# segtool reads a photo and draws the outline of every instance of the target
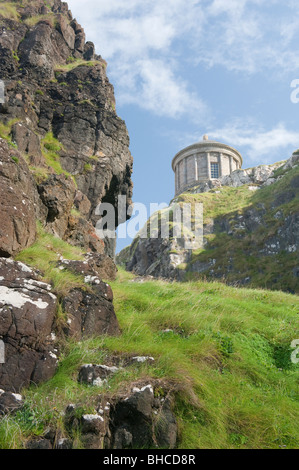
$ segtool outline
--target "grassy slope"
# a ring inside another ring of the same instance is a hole
[[[132,274],[120,271],[118,278],[112,285],[114,292],[116,310],[123,332],[120,338],[101,337],[76,343],[69,342],[62,344],[63,356],[56,376],[45,384],[25,391],[27,407],[14,417],[4,419],[0,427],[0,448],[21,447],[28,438],[42,433],[48,424],[56,424],[64,434],[61,412],[67,404],[74,402],[82,404],[82,411],[92,412],[97,393],[93,388],[78,384],[76,380],[79,367],[85,363],[103,363],[105,354],[121,354],[130,353],[155,356],[155,364],[132,366],[116,374],[101,391],[111,397],[118,391],[123,391],[128,383],[141,379],[148,382],[152,377],[175,384],[176,401],[175,410],[179,425],[180,448],[262,448],[299,448],[299,428],[298,365],[293,365],[290,360],[290,345],[292,340],[299,337],[298,306],[298,297],[278,292],[231,288],[218,283],[193,282],[184,284],[153,281],[142,283],[131,282]],[[79,437],[76,441],[76,447],[80,447]],[[166,328],[174,332],[163,333]]]
[[[204,223],[209,223],[213,219],[225,217],[229,223],[234,225],[236,216],[241,215],[249,209],[255,208],[257,215],[260,211],[263,222],[258,229],[251,232],[236,231],[231,235],[224,233],[218,233],[208,236],[209,243],[205,249],[193,253],[191,264],[197,261],[205,263],[211,259],[216,259],[216,264],[212,267],[219,277],[224,277],[226,282],[235,283],[240,278],[250,277],[249,287],[259,288],[258,287],[289,291],[299,293],[299,286],[298,279],[293,274],[293,270],[298,264],[298,254],[282,251],[277,255],[263,255],[259,252],[264,248],[265,241],[275,235],[286,219],[290,215],[298,213],[299,203],[299,187],[292,187],[295,197],[290,201],[272,208],[274,201],[285,193],[290,190],[290,183],[299,173],[299,165],[285,174],[283,178],[272,185],[253,192],[248,189],[248,185],[237,187],[223,187],[217,190],[219,194],[214,191],[201,194],[194,194],[186,193],[178,197],[179,202],[202,202],[204,206]],[[231,263],[230,259],[233,260],[234,271],[228,272],[227,268]],[[187,273],[187,278],[201,277],[196,273]],[[275,216],[280,210],[282,214],[281,219]],[[263,206],[266,210],[266,216],[262,216]],[[209,271],[204,274],[209,280]],[[281,173],[281,169],[277,169],[277,176]]]

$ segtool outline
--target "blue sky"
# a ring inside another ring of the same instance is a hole
[[[115,89],[117,112],[126,122],[131,140],[130,148],[134,158],[134,201],[147,204],[151,202],[168,203],[174,195],[174,177],[171,167],[171,159],[182,148],[202,139],[205,132],[211,138],[231,145],[241,151],[244,161],[243,168],[287,159],[299,145],[299,104],[291,102],[291,82],[299,77],[299,1],[292,0],[172,0],[69,0],[68,4],[73,14],[84,28],[88,39],[95,43],[97,52],[108,62],[107,74]],[[118,250],[127,245],[131,240],[119,240]]]

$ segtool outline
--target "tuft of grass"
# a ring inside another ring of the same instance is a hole
[[[9,144],[9,145],[14,147],[15,149],[16,147],[16,145],[12,142],[11,138],[11,134],[13,125],[20,121],[16,118],[11,120],[6,124],[0,121],[0,137],[7,141]]]
[[[86,163],[84,166],[83,171],[84,169],[84,173],[92,172],[93,171],[93,167],[90,163]]]
[[[70,245],[58,238],[44,231],[40,223],[38,224],[37,229],[38,234],[36,242],[34,244],[17,255],[16,259],[25,263],[39,270],[43,273],[44,280],[52,285],[55,292],[59,295],[63,295],[70,289],[77,286],[86,287],[83,278],[70,272],[67,270],[61,270],[55,266],[61,256],[65,259],[82,260],[83,258],[81,251],[77,248]]]
[[[48,179],[49,175],[49,171],[47,168],[41,167],[37,167],[30,165],[29,164],[29,168],[32,173],[35,180],[37,184],[40,184]]]
[[[24,22],[27,26],[32,27],[42,21],[46,21],[50,23],[50,25],[54,28],[56,25],[57,21],[54,13],[51,12],[43,15],[39,15],[33,16],[24,20]]]
[[[102,62],[97,60],[91,61],[86,61],[83,59],[75,59],[72,61],[67,60],[68,63],[63,65],[59,65],[55,68],[55,72],[59,74],[59,73],[64,72],[68,72],[80,66],[94,67],[95,66],[102,63]]]
[[[63,151],[63,145],[59,141],[59,140],[55,138],[52,132],[48,132],[44,138],[41,143],[42,145],[42,153],[45,160],[48,166],[52,168],[57,175],[63,174],[73,179],[76,187],[77,184],[74,176],[62,168],[60,161],[60,156],[59,154],[62,149]]]
[[[1,16],[8,19],[17,20],[19,19],[19,13],[18,13],[16,4],[11,2],[2,2],[0,5],[0,16]]]

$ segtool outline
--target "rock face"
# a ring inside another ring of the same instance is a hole
[[[26,154],[33,173],[38,181],[40,197],[48,212],[43,219],[47,229],[73,244],[77,244],[86,250],[97,251],[114,256],[114,245],[98,239],[93,226],[99,217],[94,213],[100,202],[109,202],[117,209],[118,195],[126,195],[128,206],[131,202],[132,190],[131,174],[132,170],[132,157],[129,150],[129,138],[125,124],[116,114],[113,88],[106,75],[106,62],[95,53],[94,44],[85,41],[85,32],[71,14],[66,3],[59,0],[50,0],[46,3],[36,0],[24,7],[20,1],[14,2],[15,16],[8,12],[5,17],[0,17],[3,28],[0,37],[0,62],[1,78],[5,85],[5,103],[0,105],[0,120],[6,127],[5,138],[16,144],[21,152]],[[11,240],[15,237],[14,247],[4,247],[2,255],[11,255],[34,240],[34,219],[30,206],[25,216],[28,226],[20,228],[13,236],[12,227],[8,233]],[[25,181],[28,171],[21,163],[18,173],[11,160],[14,150],[0,150],[0,158],[8,160],[17,181],[22,177],[23,191],[30,195],[29,187]],[[80,212],[80,216],[71,214],[73,206]],[[17,235],[24,231],[24,240],[17,240]],[[21,199],[17,193],[16,198]]]
[[[17,0],[1,10],[0,57],[0,79],[4,81],[5,102],[0,105],[0,338],[5,347],[5,363],[0,365],[0,386],[6,391],[17,391],[33,382],[38,383],[49,378],[54,374],[57,362],[54,329],[58,302],[64,306],[68,318],[67,335],[79,337],[107,334],[119,335],[120,331],[114,310],[112,289],[102,279],[114,279],[117,271],[113,259],[113,244],[98,237],[95,227],[98,217],[95,213],[99,203],[108,202],[117,207],[119,194],[127,196],[127,205],[131,204],[132,188],[132,157],[129,150],[129,138],[125,124],[115,113],[114,90],[106,75],[106,62],[96,54],[94,44],[86,41],[84,30],[72,16],[67,4],[58,0],[23,2]],[[56,297],[51,291],[51,286],[41,281],[38,273],[21,263],[14,262],[11,258],[35,242],[37,235],[36,224],[37,220],[51,234],[81,248],[83,253],[87,253],[84,262],[60,260],[56,268],[71,270],[85,279],[86,288],[70,289],[64,299]]]
[[[283,290],[294,293],[299,293],[298,281],[299,221],[298,197],[299,193],[299,155],[295,152],[287,162],[243,170],[238,170],[219,180],[208,182],[189,190],[172,201],[168,211],[173,211],[174,204],[202,202],[204,214],[203,235],[204,244],[201,250],[185,249],[185,238],[175,238],[170,231],[170,238],[162,239],[160,230],[158,238],[143,238],[138,235],[131,245],[117,256],[117,261],[131,271],[142,276],[150,276],[182,280],[203,278],[223,280],[230,284]],[[222,205],[221,197],[226,197],[228,187],[232,188],[226,207]],[[219,205],[222,213],[213,217],[213,211],[219,214]]]
[[[34,242],[36,235],[36,225],[35,221],[36,211],[35,207],[36,193],[34,186],[32,177],[25,162],[19,152],[8,146],[7,142],[0,138],[0,256],[8,257],[14,255]]]
[[[97,293],[87,292],[81,289],[72,289],[63,301],[63,306],[68,318],[68,334],[79,339],[83,336],[86,337],[96,336],[104,334],[111,335],[116,335],[120,333],[119,327],[112,302],[101,296]]]
[[[56,369],[57,359],[55,347],[52,334],[57,305],[57,297],[51,293],[51,286],[38,280],[38,275],[25,264],[8,259],[0,258],[0,337],[5,347],[5,363],[0,365],[0,387],[6,391],[17,392],[31,383],[39,383],[52,377]]]
[[[82,337],[89,337],[106,334],[109,335],[118,335],[120,331],[113,305],[113,294],[110,286],[99,279],[89,268],[93,275],[85,275],[85,282],[89,287],[89,289],[75,288],[70,290],[68,294],[64,297],[62,304],[64,310],[67,315],[68,328],[66,330],[67,334],[78,339]],[[78,265],[75,261],[71,261],[68,265],[73,266],[75,272],[79,267],[79,272],[88,266],[87,264]]]
[[[48,229],[52,231],[58,237],[63,238],[67,230],[69,218],[73,204],[76,190],[75,185],[72,179],[68,178],[64,175],[51,175],[47,180],[38,186],[38,191],[43,204],[48,208],[47,221]]]

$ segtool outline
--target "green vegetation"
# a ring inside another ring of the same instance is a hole
[[[81,101],[77,104],[82,105],[88,104],[86,105],[94,106],[94,104],[89,100],[83,100]],[[78,85],[78,87],[83,87],[82,85]]]
[[[29,161],[28,156],[27,158],[25,154],[25,160],[26,160],[30,170],[32,173],[35,180],[37,184],[40,184],[49,178],[49,172],[48,168],[43,167],[39,167],[35,166],[29,164]]]
[[[53,28],[56,26],[56,21],[55,14],[51,12],[50,13],[42,15],[38,15],[25,19],[24,22],[27,26],[31,27],[34,26],[41,21],[46,21],[50,23]]]
[[[136,380],[150,381],[156,379],[169,384],[175,396],[175,412],[179,427],[179,448],[186,449],[205,448],[220,449],[299,448],[299,420],[298,366],[290,362],[292,340],[299,337],[298,310],[298,297],[278,292],[232,288],[219,283],[193,282],[183,284],[152,281],[141,283],[132,282],[133,275],[120,270],[117,280],[111,284],[114,292],[116,310],[123,333],[121,337],[100,337],[75,343],[71,341],[64,344],[62,357],[57,374],[46,383],[25,391],[26,407],[15,415],[3,419],[0,426],[0,447],[20,448],[29,437],[41,435],[49,425],[54,425],[66,436],[61,413],[69,403],[76,403],[82,406],[82,412],[92,412],[99,392],[93,387],[81,385],[77,381],[78,368],[84,363],[103,363],[105,354],[118,355],[132,354],[155,356],[155,362],[131,366],[119,371],[101,389],[100,393],[110,397],[126,388],[128,384]],[[50,240],[44,240],[40,253],[32,265],[42,266],[46,258],[55,257],[46,247]],[[31,261],[26,249],[20,259],[26,262]],[[79,437],[74,446],[80,448]]]
[[[17,20],[19,19],[19,15],[17,10],[17,6],[15,3],[9,2],[4,2],[0,4],[0,16],[2,16],[5,18],[10,19]]]
[[[12,120],[11,120],[6,124],[5,124],[2,122],[0,122],[0,137],[7,141],[9,145],[15,148],[16,148],[16,145],[12,142],[11,138],[11,134],[13,125],[20,121],[17,118]]]
[[[84,165],[84,173],[87,173],[93,171],[93,166],[91,164],[87,163]]]
[[[288,217],[298,213],[299,201],[299,188],[291,182],[299,175],[299,166],[285,172],[282,168],[275,171],[275,177],[284,175],[273,184],[253,192],[248,189],[248,185],[237,187],[224,187],[204,193],[197,194],[187,193],[180,195],[177,199],[179,203],[203,202],[204,212],[204,224],[209,224],[213,219],[215,224],[225,219],[226,227],[232,227],[232,232],[216,230],[216,233],[207,236],[208,244],[204,249],[194,251],[191,261],[187,267],[186,280],[203,278],[200,274],[191,272],[193,263],[209,263],[212,259],[217,261],[213,266],[213,273],[205,272],[204,276],[211,279],[216,271],[219,278],[225,278],[225,282],[232,283],[237,282],[241,275],[242,279],[248,278],[248,286],[290,291],[299,294],[298,278],[294,275],[294,270],[298,265],[298,258],[297,253],[282,251],[278,254],[271,254],[263,253],[265,242],[275,236]],[[238,216],[244,216],[249,209],[254,212],[250,219],[254,217],[263,222],[248,231],[241,226],[237,230]],[[234,268],[229,273],[227,268],[232,262]],[[286,197],[291,193],[290,197]]]
[[[72,175],[61,167],[59,151],[63,150],[63,145],[59,141],[59,140],[54,137],[52,132],[48,132],[42,142],[42,153],[48,166],[50,166],[58,175],[63,174],[68,177],[72,178],[76,186],[76,181],[73,175]]]
[[[19,59],[18,55],[16,51],[13,51],[12,55],[13,55],[14,60],[18,62],[20,61],[20,57]]]
[[[19,162],[19,158],[15,156],[12,156],[11,158],[17,165]]]
[[[70,62],[69,61],[68,59],[68,63],[64,65],[60,65],[56,67],[55,71],[59,76],[59,74],[64,72],[68,72],[80,66],[83,66],[92,67],[101,63],[103,62],[98,61],[86,61],[83,59],[76,59],[74,57],[74,60]]]
[[[71,215],[77,218],[81,217],[81,215],[80,211],[74,208],[72,208],[71,213]]]
[[[79,260],[83,259],[81,252],[78,248],[73,247],[60,239],[44,231],[44,230],[39,223],[37,227],[38,236],[36,242],[30,247],[26,249],[17,255],[16,259],[25,263],[39,270],[43,273],[43,279],[52,285],[54,290],[58,295],[62,295],[67,289],[78,286],[82,286],[86,287],[82,278],[66,270],[61,270],[55,265],[61,256],[65,259]]]

